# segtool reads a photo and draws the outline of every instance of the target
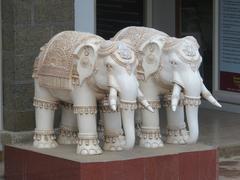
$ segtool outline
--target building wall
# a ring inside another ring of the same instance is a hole
[[[175,36],[176,32],[175,34],[175,0],[152,0],[152,27],[161,31],[165,32],[171,36]]]
[[[38,53],[41,46],[45,43],[55,34],[64,30],[74,30],[74,0],[2,0],[2,44],[3,60],[2,64],[3,68],[3,107],[4,129],[12,131],[31,130],[35,127],[34,112],[32,104],[33,96],[34,92],[32,74],[32,69],[34,60]]]

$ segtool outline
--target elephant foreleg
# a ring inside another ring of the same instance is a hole
[[[93,154],[101,154],[102,152],[102,151],[99,145],[99,142],[97,134],[96,121],[96,115],[94,112],[91,114],[86,114],[78,113],[77,116],[78,127],[79,129],[77,147],[77,153],[80,154],[84,155]],[[80,107],[74,107],[77,108],[82,108]]]
[[[97,112],[96,100],[94,92],[86,85],[88,84],[84,84],[80,87],[75,87],[75,88],[72,93],[73,105],[73,110],[77,117],[77,121],[79,133],[78,132],[77,153],[80,154],[85,155],[92,154],[98,154],[102,153],[102,151],[99,145],[97,130],[96,114]]]
[[[77,123],[77,118],[75,114],[73,112],[73,105],[68,103],[62,103],[62,113],[60,127],[60,133],[57,139],[57,142],[60,144],[76,144],[77,142],[77,136],[78,132]]]
[[[34,101],[33,105],[35,106],[35,113],[36,127],[35,131],[34,138],[33,146],[39,148],[53,148],[57,146],[57,142],[54,140],[56,139],[54,131],[54,113],[58,106],[58,103],[55,98],[54,99],[48,91],[48,90],[44,88],[39,86],[37,80],[35,80],[35,94]]]
[[[125,138],[123,135],[122,125],[121,120],[121,116],[120,112],[105,112],[104,115],[104,133],[105,139],[104,146],[104,150],[114,151],[118,151],[123,150],[125,143],[126,143]]]
[[[171,95],[166,95],[164,98],[164,104],[166,108],[167,120],[167,137],[166,142],[170,144],[186,144],[189,137],[189,136],[188,132],[186,128],[186,124],[184,120],[184,112],[183,99],[180,99],[175,111],[172,111],[171,104]]]
[[[154,112],[150,112],[142,107],[141,108],[142,123],[141,128],[140,139],[140,143],[139,141],[140,146],[148,148],[153,148],[162,147],[163,145],[160,132],[159,111],[160,106],[159,93],[159,88],[155,83],[153,79],[148,79],[148,80],[141,83],[141,88],[146,99],[154,110]]]
[[[153,113],[148,111],[144,109],[143,108],[141,112],[142,118],[142,123],[140,137],[140,146],[148,148],[153,148],[162,147],[163,145],[163,143],[161,139],[160,129],[159,120],[159,111],[160,110],[156,109],[160,107],[155,107],[155,109],[153,105],[150,105],[154,108],[154,112]],[[154,104],[158,105],[156,104],[160,103],[159,100],[158,101],[154,101]],[[153,101],[147,101],[151,104],[153,103]]]

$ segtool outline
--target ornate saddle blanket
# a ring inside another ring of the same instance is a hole
[[[154,29],[153,28],[139,27],[132,26],[124,29],[118,32],[112,39],[113,40],[125,40],[129,42],[133,46],[135,50],[139,50],[140,46],[146,41],[150,39],[154,36],[160,36],[164,38],[170,37],[165,33]]]
[[[38,78],[40,86],[52,88],[68,89],[72,89],[72,75],[77,73],[72,71],[77,68],[73,68],[74,62],[74,58],[73,53],[76,47],[88,40],[94,38],[101,40],[101,38],[95,35],[91,34],[72,31],[65,31],[56,35],[45,45],[40,49],[41,51],[38,57],[36,58],[34,68],[33,77]]]

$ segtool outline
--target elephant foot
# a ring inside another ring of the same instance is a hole
[[[183,129],[168,129],[167,132],[167,136],[166,143],[171,144],[187,144],[187,140],[189,139],[189,133],[186,128],[181,128]]]
[[[111,136],[105,135],[105,140],[104,144],[103,149],[109,151],[120,151],[124,149],[124,145],[126,144],[125,136],[121,135],[115,136]]]
[[[56,141],[56,137],[54,133],[54,130],[35,130],[35,133],[33,139],[34,139],[33,144],[34,147],[39,148],[54,148],[58,146],[57,142]]]
[[[102,152],[102,150],[99,145],[99,141],[96,135],[92,136],[87,136],[85,135],[84,137],[80,136],[78,136],[79,138],[77,144],[77,154],[86,155],[92,155],[101,154]]]
[[[60,129],[60,133],[57,139],[57,142],[60,144],[77,144],[78,137],[77,139],[77,137],[78,131],[70,129],[70,128],[65,127],[61,127]]]
[[[149,148],[154,148],[163,147],[163,143],[161,139],[161,137],[160,130],[158,129],[146,128],[142,128],[141,132],[139,145],[142,147]]]

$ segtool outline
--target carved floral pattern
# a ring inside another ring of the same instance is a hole
[[[33,102],[33,106],[40,108],[48,109],[52,110],[56,110],[59,106],[59,102],[49,101],[36,98],[34,98]]]
[[[160,129],[154,129],[146,128],[142,128],[141,131],[140,138],[144,139],[148,139],[152,140],[150,139],[154,139],[158,140],[156,139],[161,139]]]
[[[161,107],[161,105],[160,100],[148,100],[149,105],[154,109],[160,109]],[[143,105],[139,103],[138,104],[138,108],[143,109],[145,109]]]
[[[201,98],[199,97],[190,97],[185,95],[183,102],[184,105],[187,106],[185,105],[192,106],[199,106],[201,103]]]
[[[42,148],[49,148],[56,147],[57,145],[56,140],[55,142],[56,138],[56,137],[54,133],[54,130],[35,130],[35,133],[33,138],[34,140],[33,144],[35,147]]]
[[[38,77],[39,83],[45,87],[55,88],[70,89],[72,88],[72,74],[74,62],[74,51],[79,45],[92,39],[96,39],[96,43],[98,40],[99,42],[103,40],[101,37],[94,35],[86,33],[82,33],[74,31],[65,31],[58,34],[51,39],[45,46],[40,54],[42,55],[38,57],[38,62],[35,66],[38,64],[38,69],[35,68],[34,73],[34,77]]]
[[[80,115],[89,114],[96,114],[97,112],[97,107],[95,106],[73,106],[73,110],[75,114],[82,114]]]
[[[171,107],[171,95],[165,95],[163,101],[163,106],[166,107]],[[178,105],[179,106],[183,106],[184,104],[183,105],[183,100],[184,96],[182,95],[181,95]]]

